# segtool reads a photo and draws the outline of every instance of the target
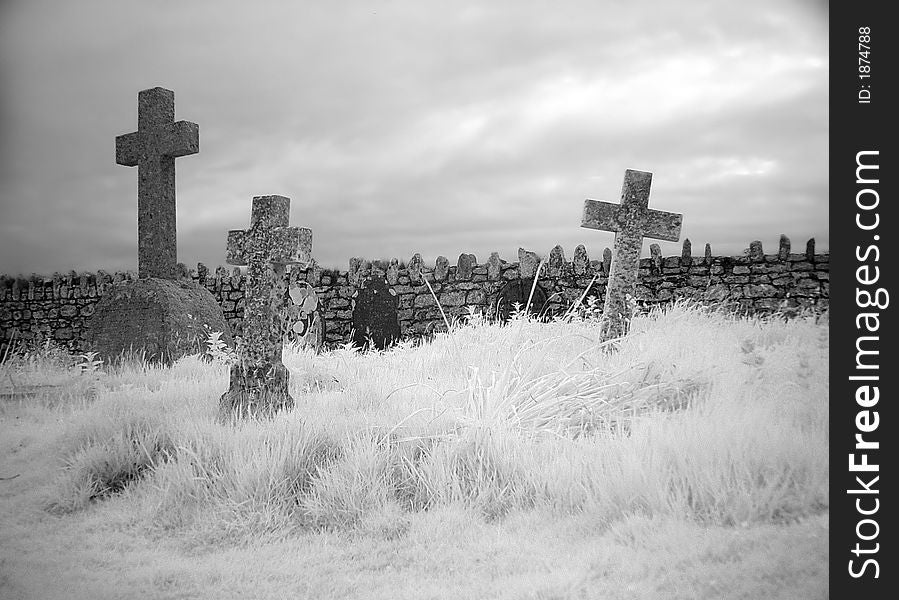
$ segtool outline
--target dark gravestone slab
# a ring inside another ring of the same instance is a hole
[[[212,332],[222,332],[222,340],[231,345],[231,331],[215,298],[209,291],[192,282],[151,278],[116,283],[96,305],[87,330],[89,345],[106,361],[117,358],[123,353],[132,351],[141,352],[148,361],[168,364],[185,355],[205,352],[207,335]]]
[[[400,330],[398,318],[398,298],[395,291],[389,286],[385,277],[375,277],[364,281],[362,285],[353,295],[352,327],[353,331],[352,339],[354,346],[364,349],[372,347],[383,350],[397,341],[400,337]]]
[[[289,288],[286,300],[285,321],[286,329],[285,336],[287,341],[304,348],[310,348],[317,353],[321,350],[324,340],[325,330],[323,313],[319,299],[313,287],[305,282],[297,282]]]
[[[504,323],[508,322],[515,311],[516,304],[519,310],[524,311],[526,307],[529,315],[542,316],[547,303],[547,297],[545,292],[538,283],[535,288],[529,304],[528,301],[534,281],[533,279],[519,279],[510,281],[501,288],[494,303],[494,313],[497,319]]]

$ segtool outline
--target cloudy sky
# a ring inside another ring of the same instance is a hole
[[[0,273],[136,268],[136,169],[115,165],[114,136],[136,130],[137,91],[158,85],[175,90],[176,118],[200,123],[200,154],[177,159],[179,261],[223,265],[226,230],[247,227],[253,195],[280,194],[292,198],[291,224],[314,229],[314,255],[322,266],[345,267],[350,256],[406,259],[418,251],[428,260],[470,251],[483,263],[494,250],[512,262],[519,246],[544,254],[561,243],[569,259],[580,242],[594,259],[613,242],[613,234],[579,228],[584,198],[617,201],[626,167],[654,172],[650,207],[684,213],[683,233],[700,253],[707,241],[717,254],[738,254],[757,238],[772,252],[783,232],[801,249],[809,236],[828,248],[827,2],[807,0],[554,1],[264,1],[4,0],[0,5]],[[662,242],[663,254],[680,253],[680,244]]]

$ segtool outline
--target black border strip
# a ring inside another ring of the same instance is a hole
[[[830,295],[830,414],[831,420],[830,583],[832,597],[870,600],[895,597],[898,568],[895,559],[895,514],[897,510],[896,487],[893,463],[887,456],[896,454],[891,434],[896,431],[896,390],[895,317],[899,294],[885,300],[896,288],[895,237],[899,228],[892,205],[896,202],[894,184],[896,155],[890,146],[895,130],[888,131],[889,113],[899,109],[893,91],[896,26],[886,15],[887,2],[855,2],[843,0],[830,4],[829,38],[830,66]],[[876,471],[850,471],[850,454],[855,454],[854,463],[878,464]],[[856,433],[867,442],[879,442],[879,448],[856,448]],[[857,161],[880,168],[857,171]],[[883,306],[860,306],[869,303],[868,293],[872,302]],[[874,402],[874,387],[878,388],[879,400]],[[868,209],[857,207],[857,196]],[[865,375],[876,379],[849,379]],[[858,359],[869,368],[858,368]],[[870,352],[859,354],[858,347]]]

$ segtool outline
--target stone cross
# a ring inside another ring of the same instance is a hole
[[[230,389],[221,399],[221,410],[242,413],[273,410],[293,405],[288,390],[288,371],[282,362],[283,336],[286,327],[287,285],[284,277],[287,264],[304,264],[311,260],[312,230],[288,226],[290,198],[275,195],[253,197],[250,228],[246,230],[230,230],[227,239],[227,263],[234,265],[247,265],[247,269],[242,337],[243,343],[238,353],[239,363],[231,367]]]
[[[672,241],[678,241],[680,233],[683,215],[648,209],[652,173],[628,169],[625,174],[620,204],[589,200],[585,201],[581,227],[615,232],[614,253],[608,278],[605,300],[600,329],[603,341],[623,336],[627,331],[632,312],[630,299],[634,298],[643,237]]]
[[[140,278],[151,277],[174,279],[176,275],[177,254],[176,242],[175,158],[199,152],[199,129],[196,123],[174,120],[174,92],[160,87],[140,91],[138,95],[138,131],[116,137],[116,162],[123,166],[138,166],[138,273]]]

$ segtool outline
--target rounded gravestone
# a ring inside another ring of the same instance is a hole
[[[301,281],[291,285],[288,291],[288,301],[286,315],[286,328],[285,337],[287,341],[300,347],[312,349],[317,353],[321,350],[324,341],[325,331],[324,319],[320,301],[313,287],[307,283]]]
[[[518,279],[507,282],[499,291],[493,304],[495,317],[504,323],[509,321],[517,306],[518,310],[524,311],[526,304],[528,315],[542,316],[547,300],[546,294],[538,283],[534,288],[533,296],[531,297],[531,291],[534,279]]]
[[[150,362],[170,363],[185,355],[205,352],[207,338],[211,332],[222,332],[221,340],[232,345],[231,331],[215,298],[208,290],[192,282],[154,278],[143,278],[114,284],[97,304],[87,329],[87,343],[106,361],[114,360],[125,353],[134,352],[142,355]]]
[[[353,331],[352,339],[354,346],[364,349],[372,347],[382,350],[396,342],[400,337],[400,330],[398,318],[398,298],[395,291],[388,284],[385,277],[374,277],[364,281],[359,289],[353,295],[352,327]]]

